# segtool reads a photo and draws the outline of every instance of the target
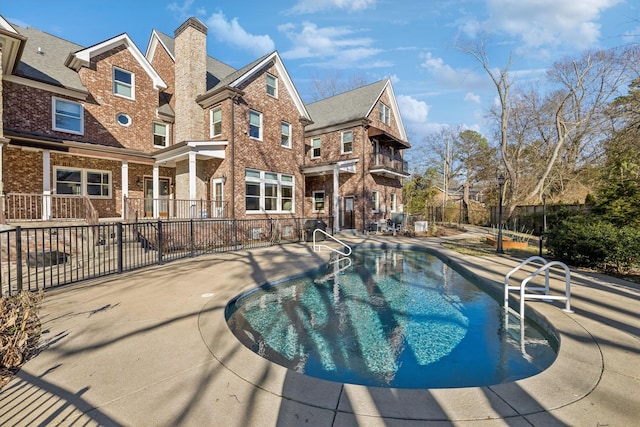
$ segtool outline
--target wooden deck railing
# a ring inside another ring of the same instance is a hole
[[[4,209],[3,213],[6,221],[32,221],[55,220],[88,220],[87,214],[93,215],[90,210],[94,210],[88,197],[84,196],[64,195],[46,195],[39,193],[7,193],[3,198]]]

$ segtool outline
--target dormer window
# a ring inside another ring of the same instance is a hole
[[[270,74],[266,74],[266,91],[268,95],[272,96],[277,98],[278,94],[278,89],[277,84],[278,82],[276,77]]]
[[[130,99],[134,99],[134,74],[125,70],[119,68],[113,67],[113,92],[115,95],[124,97]]]

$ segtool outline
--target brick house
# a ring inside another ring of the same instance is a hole
[[[390,80],[383,80],[307,105],[308,110],[314,122],[306,126],[305,135],[307,147],[302,168],[306,178],[305,198],[312,213],[326,213],[337,218],[339,228],[365,230],[372,223],[391,218],[393,214],[402,213],[402,179],[409,177],[407,164],[403,159],[403,152],[409,145]]]
[[[408,176],[401,151],[409,147],[390,82],[386,80],[306,106],[302,101],[277,52],[270,53],[237,70],[206,55],[207,26],[195,18],[189,18],[170,36],[154,30],[144,55],[125,33],[87,48],[34,29],[14,26],[0,16],[0,108],[0,192],[7,221],[26,219],[86,218],[89,211],[96,217],[129,220],[136,218],[241,218],[341,216],[335,227],[364,229],[366,223],[389,212],[402,210],[401,179]]]

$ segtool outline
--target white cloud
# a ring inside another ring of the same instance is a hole
[[[487,79],[483,76],[481,76],[469,69],[463,68],[456,69],[445,63],[442,58],[436,58],[432,56],[431,52],[427,52],[424,56],[424,61],[420,66],[427,69],[440,85],[460,89],[465,87],[470,88],[475,88],[485,86]]]
[[[314,65],[337,68],[362,67],[368,61],[366,66],[373,67],[390,66],[389,61],[380,61],[376,62],[371,59],[382,51],[372,46],[374,41],[370,38],[356,36],[357,31],[349,27],[319,27],[313,23],[306,21],[299,25],[289,23],[279,26],[278,29],[285,34],[292,44],[292,48],[282,53],[282,57],[286,59],[313,59],[319,61]]]
[[[168,10],[174,13],[174,16],[179,20],[183,20],[189,17],[189,10],[193,4],[193,0],[185,0],[182,5],[181,5],[176,2],[170,3],[167,7]]]
[[[524,43],[523,49],[528,49],[566,45],[582,49],[592,46],[598,42],[601,27],[598,21],[602,13],[623,0],[543,0],[518,2],[511,0],[487,0],[487,6],[491,19],[481,24],[470,22],[466,24],[464,29],[468,34],[481,27],[485,30],[494,32],[499,31],[521,38]]]
[[[312,13],[330,9],[341,9],[349,11],[359,11],[375,7],[377,0],[298,0],[298,2],[290,9],[286,12],[293,14],[299,14]]]
[[[400,78],[395,74],[389,76],[388,77],[392,83],[393,84],[398,84],[396,83],[400,82]]]
[[[262,55],[275,50],[275,44],[271,38],[267,35],[254,35],[249,33],[243,28],[240,25],[237,18],[233,18],[230,22],[223,13],[214,13],[208,18],[206,23],[210,30],[219,40],[231,45],[244,49],[258,55]]]
[[[430,107],[424,102],[415,99],[410,96],[402,95],[398,95],[397,98],[398,106],[400,110],[402,119],[414,123],[426,123]]]
[[[471,92],[467,92],[464,98],[465,101],[469,101],[474,103],[478,103],[478,105],[481,101],[480,96]]]

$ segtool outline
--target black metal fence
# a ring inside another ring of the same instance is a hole
[[[121,222],[90,225],[17,228],[0,231],[0,296],[10,296],[23,290],[36,291],[90,279],[124,272],[194,256],[247,249],[309,240],[309,224],[317,224],[317,218],[279,218],[275,219],[223,220],[205,220],[162,221],[126,223]],[[332,229],[332,218],[323,219],[328,229]]]

